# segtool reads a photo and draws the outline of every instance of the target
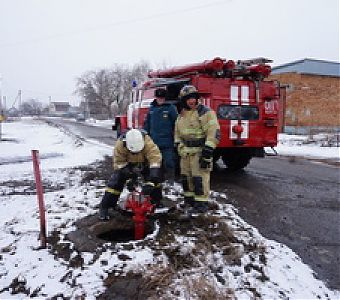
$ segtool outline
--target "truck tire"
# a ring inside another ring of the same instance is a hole
[[[222,160],[228,169],[228,170],[232,171],[236,171],[240,170],[244,168],[249,164],[251,157],[247,154],[237,154],[233,153],[235,154],[226,154],[222,155]]]

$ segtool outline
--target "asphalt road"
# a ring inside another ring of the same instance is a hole
[[[305,262],[312,267],[318,278],[323,280],[331,288],[340,289],[340,201],[339,197],[340,185],[339,181],[340,175],[340,168],[302,159],[292,159],[281,157],[267,157],[263,159],[254,157],[246,170],[236,173],[230,173],[220,169],[212,173],[211,186],[212,190],[225,192],[232,204],[239,209],[239,214],[249,223],[254,226],[267,238],[275,240],[286,245],[296,252]]]
[[[220,192],[224,192],[232,204],[239,209],[239,214],[250,224],[254,226],[267,238],[275,240],[286,245],[296,252],[314,271],[317,277],[325,282],[331,288],[340,289],[340,200],[339,196],[340,186],[340,168],[299,158],[293,159],[281,157],[267,157],[265,158],[254,158],[244,171],[231,173],[222,168],[213,172],[211,180],[211,189]],[[55,119],[59,124],[67,128],[75,134],[111,145],[115,142],[116,134],[109,129],[89,126],[84,123]]]
[[[84,122],[79,122],[72,119],[58,118],[45,118],[50,122],[54,124],[65,128],[70,131],[74,135],[82,137],[86,139],[90,139],[99,141],[108,145],[113,146],[115,142],[116,138],[116,132],[112,131],[111,129],[89,125]]]

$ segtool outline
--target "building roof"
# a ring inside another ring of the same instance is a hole
[[[340,62],[335,62],[306,58],[278,66],[272,68],[272,74],[290,73],[291,72],[302,74],[309,74],[327,76],[331,76],[340,77]]]

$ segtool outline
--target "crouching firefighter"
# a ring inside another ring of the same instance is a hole
[[[131,129],[124,135],[122,135],[116,143],[114,148],[113,159],[113,167],[114,171],[107,185],[104,195],[100,204],[99,210],[100,220],[109,220],[110,217],[108,211],[110,207],[114,208],[117,204],[120,195],[125,185],[128,180],[135,177],[134,171],[135,167],[142,168],[142,173],[146,180],[142,192],[146,195],[150,195],[152,204],[158,206],[162,198],[162,192],[159,178],[160,178],[162,156],[158,147],[145,132],[137,129]]]
[[[175,141],[180,159],[181,180],[184,193],[184,201],[192,206],[191,212],[196,213],[205,213],[208,209],[208,199],[210,191],[210,173],[212,169],[213,161],[213,152],[220,139],[220,127],[215,112],[209,108],[203,105],[199,101],[199,94],[196,88],[191,85],[186,85],[181,90],[179,94],[179,98],[181,102],[182,109],[175,125]]]

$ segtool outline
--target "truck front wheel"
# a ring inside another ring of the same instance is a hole
[[[116,126],[116,130],[117,138],[119,138],[122,133],[121,130],[121,125],[119,121]]]

